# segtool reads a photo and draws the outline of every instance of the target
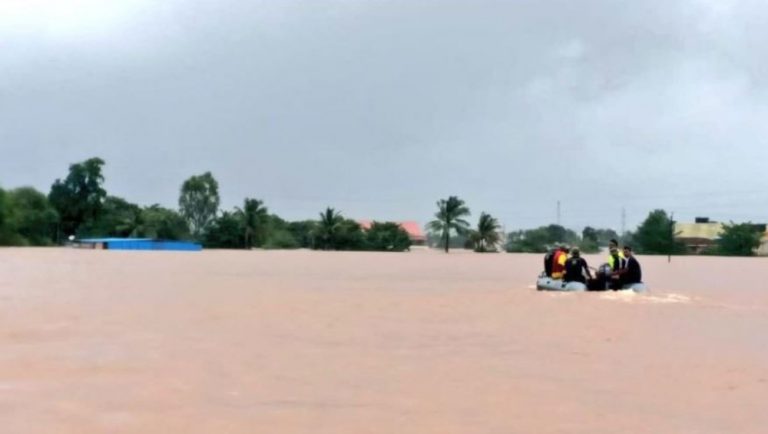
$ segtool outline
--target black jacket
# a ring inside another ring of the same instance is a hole
[[[580,257],[572,257],[566,260],[565,269],[564,281],[568,282],[573,281],[585,283],[586,279],[584,273],[588,274],[588,266],[586,260]]]

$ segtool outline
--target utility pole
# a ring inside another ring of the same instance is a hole
[[[626,211],[624,207],[622,207],[621,222],[621,232],[620,236],[623,237],[626,232]]]
[[[557,225],[560,226],[561,224],[561,204],[559,200],[557,202]]]

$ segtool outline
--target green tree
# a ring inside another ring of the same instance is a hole
[[[63,180],[57,179],[52,186],[48,197],[49,201],[60,215],[60,231],[67,235],[77,234],[82,225],[93,222],[99,217],[103,207],[103,202],[107,194],[103,187],[104,179],[101,171],[105,163],[101,158],[92,158],[83,162],[74,164],[69,167],[69,175]]]
[[[268,211],[261,200],[245,198],[243,209],[237,209],[237,215],[242,219],[244,244],[245,249],[263,245],[267,234],[267,226],[269,218]]]
[[[546,232],[547,240],[550,243],[566,243],[570,244],[578,240],[578,236],[573,232],[560,225],[554,224],[550,224],[544,228]]]
[[[441,238],[444,242],[445,253],[448,253],[450,248],[450,240],[452,233],[463,235],[468,232],[470,224],[462,218],[470,216],[470,211],[464,201],[455,196],[451,196],[447,199],[442,199],[437,202],[438,211],[435,215],[436,219],[427,224],[429,229],[441,234]]]
[[[471,238],[476,252],[495,252],[500,239],[500,235],[499,231],[501,227],[497,220],[490,215],[484,212],[482,212],[479,219],[477,229],[472,234]]]
[[[557,244],[579,244],[581,240],[577,233],[559,225],[552,224],[529,230],[521,230],[508,234],[507,240],[506,251],[514,253],[544,253],[551,247]]]
[[[206,226],[206,230],[203,239],[205,247],[216,248],[239,249],[243,247],[244,243],[243,236],[244,238],[243,222],[241,218],[234,213],[225,211]]]
[[[507,239],[506,251],[512,253],[544,253],[556,241],[552,241],[546,227],[540,227],[535,229],[514,231],[508,234]]]
[[[470,238],[472,234],[470,230],[462,234],[455,234],[450,237],[449,244],[449,248],[454,249],[473,249],[474,244]],[[432,247],[441,249],[445,249],[445,240],[442,231],[434,231],[427,224],[427,244]]]
[[[584,253],[595,253],[599,251],[599,235],[598,230],[588,226],[583,229],[582,234],[581,240],[579,243],[580,250]]]
[[[627,231],[622,236],[618,238],[614,238],[612,239],[617,239],[623,245],[628,245],[633,246],[639,244],[635,242],[635,237],[636,233],[631,231]]]
[[[290,229],[290,223],[276,215],[272,214],[266,216],[264,227],[265,237],[262,247],[266,249],[295,249],[301,247],[298,239],[294,237],[294,236]]]
[[[39,246],[51,245],[55,236],[58,219],[58,214],[44,194],[31,187],[23,187],[11,190],[8,194],[9,207],[12,211],[11,216],[11,227],[25,240],[24,244]]]
[[[750,223],[734,224],[732,221],[729,225],[724,225],[722,233],[718,239],[716,253],[725,256],[753,256],[756,250],[760,245],[762,234],[765,230],[764,227]]]
[[[137,229],[137,236],[157,239],[174,241],[179,240],[188,240],[191,236],[187,221],[177,212],[170,209],[164,208],[157,204],[142,209],[140,218],[141,224]]]
[[[341,213],[332,208],[328,207],[326,210],[320,213],[320,219],[315,229],[314,235],[315,243],[315,247],[324,250],[335,249],[337,238],[341,230],[342,223],[344,222],[344,218]]]
[[[595,243],[596,245],[598,242],[598,234],[597,230],[589,226],[588,226],[583,229],[582,234],[582,240],[585,241],[590,241]]]
[[[370,228],[365,232],[366,242],[366,248],[370,250],[379,251],[395,251],[400,252],[409,250],[411,243],[409,235],[399,224],[392,222],[373,222]]]
[[[353,220],[348,219],[344,219],[340,224],[335,236],[333,249],[338,250],[367,250],[365,234],[360,224]]]
[[[276,229],[269,232],[263,246],[266,249],[294,249],[302,247],[298,241],[294,237],[291,232],[285,229]]]
[[[599,246],[607,246],[611,240],[618,240],[621,238],[615,230],[611,229],[596,229],[597,241]]]
[[[82,235],[98,237],[129,237],[136,236],[137,230],[141,225],[141,208],[137,205],[129,202],[122,198],[113,196],[108,196],[104,201],[98,218],[93,221],[89,221],[82,226],[80,231]]]
[[[357,222],[344,218],[341,213],[329,207],[324,211],[320,213],[320,219],[315,226],[312,236],[314,241],[313,248],[325,250],[361,250],[365,249],[365,235],[361,227]]]
[[[684,247],[675,240],[674,226],[674,222],[667,214],[664,210],[653,210],[638,228],[633,237],[636,244],[638,252],[648,254],[664,254],[668,255],[680,253],[684,251]]]
[[[6,246],[13,245],[23,244],[23,240],[20,239],[13,224],[13,214],[12,205],[7,193],[2,189],[0,189],[0,245]]]
[[[315,245],[314,238],[316,231],[317,222],[310,220],[305,221],[297,221],[288,223],[286,228],[293,238],[297,242],[299,247],[304,248],[311,248]]]
[[[200,239],[204,234],[207,228],[215,218],[219,208],[220,200],[218,189],[218,183],[209,171],[201,175],[193,176],[185,181],[182,186],[179,201],[180,214],[186,219],[193,235],[196,239]]]

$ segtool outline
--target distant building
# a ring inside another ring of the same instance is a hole
[[[768,230],[767,230],[761,240],[761,244],[757,251],[757,254],[761,256],[768,256]]]
[[[695,223],[675,223],[675,239],[683,243],[690,253],[698,254],[715,245],[717,240],[723,231],[723,224],[718,222],[710,222],[708,218],[697,218]]]
[[[695,223],[675,223],[675,239],[683,243],[690,253],[698,254],[715,245],[723,232],[725,224],[717,222],[711,222],[708,218],[702,217],[698,217]],[[755,230],[764,234],[762,238],[760,247],[755,251],[759,255],[763,255],[768,256],[768,231],[765,224],[754,224]]]
[[[88,239],[80,239],[76,240],[72,243],[74,247],[89,249],[114,250],[171,251],[198,251],[202,250],[202,246],[196,243],[180,241],[169,241],[149,239],[131,238],[92,238]]]
[[[412,221],[404,221],[402,222],[396,222],[401,228],[407,232],[412,244],[416,246],[422,246],[426,244],[427,239],[418,222]],[[369,229],[374,222],[370,220],[358,220],[357,223],[365,230]]]

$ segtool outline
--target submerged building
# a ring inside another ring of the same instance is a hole
[[[676,240],[682,242],[690,253],[698,254],[714,246],[723,231],[723,224],[718,222],[712,222],[707,218],[697,218],[695,223],[675,223],[674,231]]]
[[[692,223],[675,223],[675,239],[683,243],[686,247],[689,253],[699,254],[714,246],[724,230],[724,224],[719,222],[713,222],[705,217],[699,217]],[[768,256],[768,226],[765,224],[754,224],[755,230],[763,234],[760,245],[755,253],[762,256]]]
[[[757,251],[757,254],[761,256],[768,256],[768,228],[761,239],[761,243]]]
[[[202,246],[198,243],[182,241],[170,241],[145,238],[87,238],[73,241],[74,246],[79,248],[109,250],[130,250],[153,251],[202,251]]]
[[[403,221],[401,222],[394,222],[397,224],[407,233],[413,246],[425,246],[427,239],[418,222],[412,221]],[[373,223],[371,220],[358,220],[357,222],[363,230],[369,230]]]

